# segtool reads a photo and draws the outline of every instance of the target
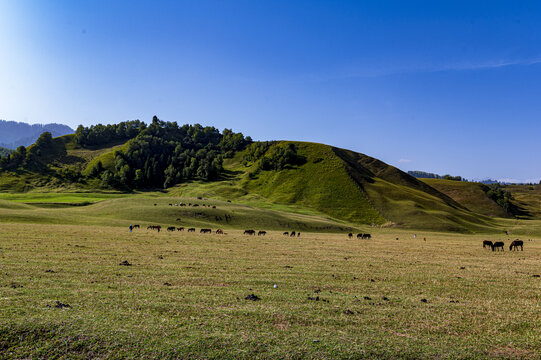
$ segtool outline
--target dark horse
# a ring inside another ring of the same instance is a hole
[[[250,230],[245,230],[243,234],[245,235],[249,235],[251,236],[256,234],[256,231],[252,229],[248,229]]]
[[[501,251],[504,251],[504,242],[498,241],[500,242],[494,242],[492,245],[492,251],[495,251],[496,248],[501,248]]]
[[[491,242],[493,241],[485,240],[483,242],[483,248],[487,248],[486,247],[492,248],[493,243]]]
[[[517,250],[518,252],[518,247],[520,246],[522,252],[523,250],[523,241],[521,240],[515,239],[515,240],[511,242],[509,249],[510,251],[513,250]]]

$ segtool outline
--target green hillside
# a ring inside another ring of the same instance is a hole
[[[514,199],[513,202],[524,211],[521,217],[536,219],[541,219],[541,185],[509,185],[504,188],[511,193]]]
[[[292,214],[323,217],[330,221],[351,224],[443,231],[484,232],[498,225],[493,217],[503,217],[507,214],[483,193],[483,188],[476,184],[438,180],[421,181],[398,169],[366,155],[321,144],[294,141],[254,142],[249,138],[226,129],[221,134],[216,128],[167,123],[155,118],[149,126],[137,121],[89,128],[78,127],[76,134],[53,138],[44,135],[25,151],[14,153],[9,161],[0,162],[0,191],[15,192],[63,193],[104,191],[122,194],[145,193],[149,196],[200,197],[236,203],[267,211],[282,211]],[[86,202],[90,204],[107,199],[96,199]]]
[[[445,194],[466,208],[479,214],[492,217],[509,217],[509,214],[506,213],[503,208],[496,203],[487,196],[488,187],[484,184],[472,182],[455,181],[440,179],[422,179],[423,182]]]

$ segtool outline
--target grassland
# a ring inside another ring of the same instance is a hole
[[[537,239],[526,243],[524,252],[493,253],[480,247],[483,238],[504,239],[500,234],[478,236],[419,232],[414,240],[413,233],[389,228],[372,231],[373,240],[350,240],[343,234],[304,233],[298,238],[283,237],[277,230],[264,237],[243,236],[240,230],[227,229],[224,236],[146,231],[142,229],[129,233],[125,227],[110,226],[3,223],[0,227],[0,358],[11,358],[365,358],[406,359],[539,358],[541,351],[538,332],[541,322],[538,306],[541,292],[540,270],[541,242]],[[516,233],[541,230],[540,222],[510,223]],[[249,294],[258,295],[259,301],[245,300]],[[57,301],[71,306],[67,308],[54,308]],[[133,266],[119,266],[125,259]]]

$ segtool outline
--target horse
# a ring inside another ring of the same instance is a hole
[[[217,229],[216,232],[216,234],[222,234],[225,232],[221,229]]]
[[[290,237],[295,237],[296,235],[295,231],[293,231],[290,233]]]
[[[365,239],[371,239],[371,234],[363,234],[362,238]]]
[[[494,250],[497,249],[501,248],[501,251],[504,251],[504,244],[505,246],[504,242],[498,241],[500,242],[494,242],[492,245],[492,251],[496,251]]]
[[[299,231],[297,234],[297,237],[300,237],[301,233]]]
[[[357,239],[362,239],[363,235],[364,234],[361,233],[357,234]]]
[[[350,234],[349,232],[348,237],[350,240],[353,236],[353,234],[351,233]]]
[[[260,236],[265,236],[266,235],[266,231],[262,230],[260,231],[259,231],[257,235]]]
[[[523,250],[523,241],[518,239],[514,239],[516,240],[512,241],[509,247],[509,251],[514,250],[518,251],[518,247],[520,246],[522,252]]]
[[[285,236],[289,236],[289,231],[288,233],[287,231],[282,234]]]
[[[195,228],[190,228],[186,231],[191,232],[195,232]]]
[[[213,231],[210,229],[202,229],[201,228],[200,233],[205,234],[210,233]]]
[[[178,226],[177,231],[183,231],[184,229],[184,227],[179,227]]]
[[[483,243],[483,248],[487,247],[490,248],[491,248],[493,244],[492,241],[486,240],[484,240]]]
[[[133,225],[134,230],[136,228],[140,228],[140,225],[136,224],[137,225]]]
[[[255,230],[249,229],[250,230],[245,230],[243,234],[246,235],[254,235],[256,234]]]
[[[171,232],[176,230],[177,229],[173,226],[174,227],[169,227],[168,226],[167,231],[170,231]]]

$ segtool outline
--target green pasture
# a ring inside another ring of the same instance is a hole
[[[392,229],[372,229],[372,240],[348,239],[345,233],[327,234],[303,232],[300,237],[285,237],[278,231],[270,231],[265,237],[245,236],[240,230],[226,229],[226,235],[207,235],[139,229],[131,233],[123,226],[71,225],[3,223],[0,229],[0,358],[151,358],[252,359],[256,358],[445,359],[538,359],[541,353],[539,304],[541,291],[539,260],[541,253],[541,237],[526,239],[524,252],[493,252],[480,246],[483,239],[507,241],[505,234],[479,235],[415,232]],[[509,224],[524,231],[525,224]],[[244,299],[253,293],[261,300]],[[70,307],[57,308],[59,302]],[[119,265],[127,260],[132,266]]]

